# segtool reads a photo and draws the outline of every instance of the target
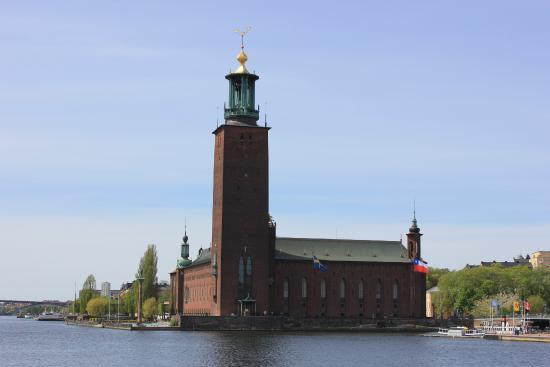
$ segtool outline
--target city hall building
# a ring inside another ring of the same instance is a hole
[[[224,110],[224,123],[213,132],[215,141],[211,248],[200,250],[194,261],[189,258],[189,244],[186,232],[181,247],[181,257],[177,262],[177,268],[170,274],[172,295],[172,313],[183,315],[227,316],[234,315],[285,315],[296,317],[422,318],[425,314],[425,273],[415,271],[413,261],[421,259],[421,234],[414,216],[407,238],[406,247],[399,241],[327,239],[277,237],[277,227],[269,212],[269,174],[268,145],[269,127],[258,125],[259,110],[255,108],[255,84],[259,77],[246,69],[247,56],[242,45],[237,59],[241,66],[225,77],[229,85],[229,99]]]

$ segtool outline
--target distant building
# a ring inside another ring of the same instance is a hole
[[[101,285],[101,293],[100,293],[102,297],[110,297],[111,295],[111,286],[110,282],[103,282]]]
[[[110,292],[111,298],[116,298],[114,299],[118,298],[121,292],[120,290],[114,290],[112,288]]]
[[[536,251],[538,252],[534,252],[531,256],[530,262],[533,268],[546,267],[550,267],[550,251]]]
[[[519,255],[513,258],[513,261],[509,261],[499,262],[494,260],[492,261],[484,261],[480,262],[480,265],[473,265],[467,264],[465,268],[470,269],[480,267],[480,266],[485,267],[491,266],[497,264],[501,265],[503,267],[507,268],[517,266],[527,266],[531,267],[530,259],[531,259],[530,255],[523,256]],[[550,265],[550,260],[548,260],[548,261]]]
[[[434,297],[436,293],[439,293],[439,288],[436,286],[431,288],[426,291],[426,317],[434,317]]]

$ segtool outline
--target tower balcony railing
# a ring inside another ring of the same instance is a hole
[[[247,117],[257,119],[255,120],[259,119],[259,112],[258,110],[240,107],[235,107],[233,108],[226,108],[224,111],[224,118],[227,119],[233,117]]]

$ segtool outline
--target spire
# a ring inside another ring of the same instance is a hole
[[[186,224],[186,220],[185,218],[184,232],[183,243],[187,245],[188,239],[188,237],[186,231],[187,227]]]
[[[235,71],[236,74],[248,74],[248,70],[246,68],[245,64],[248,59],[247,55],[244,51],[244,38],[251,29],[250,25],[245,29],[247,30],[241,31],[240,29],[236,29],[235,32],[237,32],[241,37],[241,50],[236,59],[240,64],[240,65]]]
[[[416,213],[415,208],[415,200],[413,203],[413,218],[411,222],[410,232],[419,233],[420,231],[419,227],[417,225]]]

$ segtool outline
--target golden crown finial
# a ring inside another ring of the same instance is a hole
[[[247,55],[244,51],[244,38],[251,29],[250,25],[243,31],[239,30],[241,29],[236,29],[235,32],[239,34],[241,37],[241,50],[236,59],[240,64],[240,65],[235,71],[235,73],[248,73],[248,71],[246,68],[245,64],[248,59]]]

